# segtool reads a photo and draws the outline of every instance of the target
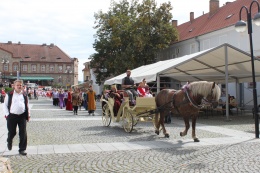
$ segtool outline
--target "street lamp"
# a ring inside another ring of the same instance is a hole
[[[19,63],[19,71],[17,71],[18,75],[17,74],[17,79],[20,80],[22,68],[21,70],[21,61],[23,60],[20,60]]]
[[[248,9],[246,6],[241,7],[239,15],[239,21],[235,24],[235,28],[237,32],[244,32],[246,29],[246,22],[241,19],[241,13],[243,9],[245,9],[247,14],[247,20],[248,26],[247,24],[248,30],[250,44],[251,60],[252,71],[253,87],[253,96],[254,106],[255,124],[255,132],[256,138],[259,138],[259,117],[258,113],[257,96],[256,85],[255,76],[254,57],[253,51],[252,32],[252,21],[251,14],[252,6],[255,2],[257,4],[258,8],[258,12],[255,16],[253,20],[256,25],[259,26],[260,26],[260,11],[259,4],[257,0],[255,0],[251,2],[249,10]]]

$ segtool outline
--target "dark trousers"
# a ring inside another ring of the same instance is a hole
[[[53,98],[53,104],[54,106],[58,106],[59,104],[59,98]]]
[[[95,110],[88,110],[89,115],[90,113],[94,113]]]
[[[78,106],[73,106],[73,112],[76,113],[78,112]]]
[[[68,99],[66,98],[64,98],[65,107],[66,107]]]
[[[7,118],[7,123],[8,135],[7,142],[12,144],[14,136],[16,135],[16,128],[18,124],[19,130],[19,140],[20,138],[19,147],[19,151],[23,151],[26,150],[27,146],[27,135],[26,126],[27,122],[26,118],[24,114],[21,115],[9,114]]]

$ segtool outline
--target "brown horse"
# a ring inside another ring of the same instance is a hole
[[[161,90],[157,95],[155,99],[157,110],[155,116],[155,134],[159,135],[160,124],[161,126],[165,137],[170,137],[166,130],[164,124],[165,115],[168,115],[169,111],[178,113],[183,117],[185,124],[185,130],[182,132],[180,132],[180,136],[186,136],[187,132],[190,127],[189,120],[191,116],[192,120],[192,137],[194,140],[194,142],[199,142],[199,140],[196,136],[195,130],[197,115],[198,117],[198,112],[201,107],[202,100],[204,99],[209,102],[218,101],[220,96],[220,90],[219,86],[215,84],[215,82],[200,81],[196,82],[188,83],[183,86],[181,90],[167,89]],[[159,115],[160,112],[160,117]]]

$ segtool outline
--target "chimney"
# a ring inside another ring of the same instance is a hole
[[[212,16],[213,15],[218,11],[219,7],[219,0],[210,0],[209,9],[209,16]]]
[[[52,43],[51,42],[50,47],[54,47],[54,43]]]
[[[8,41],[8,44],[12,44],[12,41]]]
[[[173,27],[177,27],[177,22],[179,21],[175,20],[172,20],[172,25]]]
[[[192,23],[194,20],[194,12],[190,12],[190,22]]]
[[[43,43],[42,46],[47,46],[47,44],[45,43]]]
[[[19,45],[22,43],[19,41],[18,44]]]

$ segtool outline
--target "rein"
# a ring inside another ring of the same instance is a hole
[[[189,95],[188,90],[185,90],[185,93],[189,101],[192,105],[194,107],[198,109],[201,109],[203,106],[202,105],[198,105],[194,103],[193,99],[191,99]]]

